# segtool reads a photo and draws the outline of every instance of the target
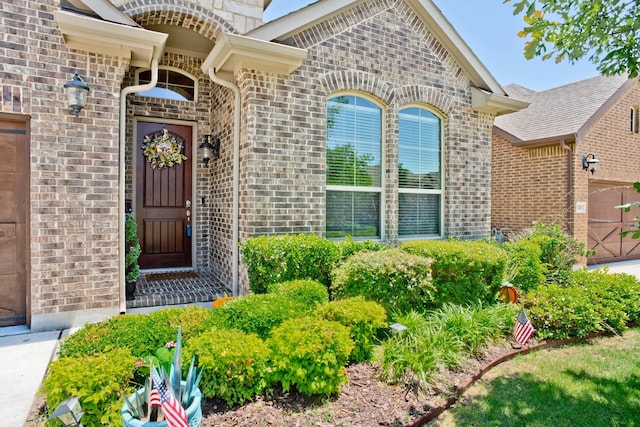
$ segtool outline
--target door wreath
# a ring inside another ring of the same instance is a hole
[[[184,148],[183,143],[179,141],[164,127],[162,131],[152,136],[145,135],[143,142],[142,149],[147,161],[153,169],[161,169],[165,167],[172,167],[181,163],[188,158],[183,153]]]

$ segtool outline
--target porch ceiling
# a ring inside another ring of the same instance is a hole
[[[167,24],[156,24],[145,27],[148,29],[156,32],[168,34],[168,38],[165,47],[165,52],[175,53],[203,59],[210,53],[216,42],[190,29],[182,27],[174,26]]]

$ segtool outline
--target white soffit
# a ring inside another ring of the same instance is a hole
[[[218,76],[231,82],[236,71],[240,69],[254,69],[267,72],[287,75],[299,67],[307,56],[307,51],[303,49],[229,33],[223,33],[218,39],[216,44],[203,63],[201,68],[206,73],[212,67]]]
[[[477,112],[493,114],[497,116],[516,112],[528,107],[529,103],[511,98],[474,87],[472,87],[472,108]]]
[[[161,58],[168,35],[144,29],[144,28],[121,25],[61,10],[56,10],[55,18],[64,39],[66,46],[73,49],[100,54],[130,58],[132,67],[149,67],[153,58]]]

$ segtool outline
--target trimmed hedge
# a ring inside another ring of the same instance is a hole
[[[325,286],[316,281],[310,280],[297,280],[293,281],[278,283],[269,285],[268,289],[268,293],[278,294],[300,302],[310,307],[327,302],[329,299],[328,291]]]
[[[317,317],[294,318],[286,321],[274,329],[266,342],[271,350],[272,364],[270,378],[271,383],[280,383],[286,393],[293,385],[301,393],[308,396],[320,395],[327,396],[340,392],[341,387],[348,379],[346,375],[345,366],[354,345],[349,336],[348,328],[336,322],[325,320]]]
[[[432,259],[431,270],[433,285],[436,289],[435,302],[438,306],[446,303],[450,303],[463,305],[480,301],[490,303],[495,302],[495,298],[502,285],[507,258],[506,252],[499,247],[482,241],[452,241],[419,240],[405,242],[400,245],[400,250]]]
[[[563,339],[571,337],[582,338],[593,332],[606,331],[622,332],[630,321],[637,321],[640,317],[640,283],[635,277],[624,274],[609,274],[606,270],[589,272],[585,269],[571,273],[568,285],[553,284],[540,286],[535,290],[527,294],[523,304],[528,308],[528,316],[536,330],[536,339]]]
[[[380,304],[388,311],[406,311],[414,308],[421,309],[432,305],[435,292],[430,276],[431,265],[429,259],[404,252],[398,249],[388,249],[376,252],[365,251],[354,254],[334,270],[331,289],[333,297],[337,299],[353,297],[361,295]]]
[[[316,305],[308,305],[301,301],[290,298],[285,294],[251,294],[228,302],[216,310],[223,317],[227,329],[235,328],[249,334],[255,334],[265,339],[272,329],[288,319],[303,316],[312,312]]]
[[[190,361],[194,355],[197,359],[197,364],[202,373],[200,388],[204,396],[220,398],[225,401],[228,405],[241,404],[262,393],[267,384],[265,377],[267,370],[267,362],[269,358],[269,350],[263,341],[254,334],[246,334],[238,330],[222,330],[214,328],[190,340],[189,345],[184,348],[184,361]]]
[[[505,275],[508,282],[512,284],[521,292],[526,292],[546,282],[547,267],[541,262],[542,250],[537,243],[525,239],[520,239],[513,242],[505,243],[503,247],[507,250],[508,258]]]
[[[168,342],[174,340],[178,330],[178,326],[182,326],[185,344],[188,338],[208,329],[212,326],[220,323],[213,311],[202,307],[193,306],[182,309],[175,308],[156,311],[149,314],[127,314],[115,316],[103,322],[88,324],[62,341],[60,348],[61,357],[88,355],[104,352],[112,348],[123,347],[129,348],[134,356],[141,357],[155,353],[156,349],[162,347]]]
[[[274,235],[251,238],[240,244],[243,255],[243,261],[247,267],[251,291],[255,293],[266,293],[269,284],[283,282],[298,279],[309,279],[316,280],[326,286],[330,284],[330,274],[339,256],[339,250],[336,244],[319,236],[310,234],[300,234],[298,235]]]
[[[372,301],[367,301],[361,296],[341,300],[332,301],[317,307],[317,313],[323,318],[329,320],[336,321],[350,329],[350,336],[353,340],[355,345],[349,357],[349,361],[354,362],[370,361],[372,355],[375,339],[378,332],[381,328],[386,326],[387,317],[384,308],[380,305]]]
[[[120,413],[122,408],[121,392],[128,396],[134,390],[131,384],[137,358],[132,355],[128,348],[117,348],[104,353],[87,356],[72,357],[62,358],[52,362],[49,366],[46,378],[43,383],[43,390],[46,394],[46,404],[51,414],[62,401],[72,396],[77,396],[84,412],[82,423],[87,426],[108,425],[122,425],[122,418]],[[62,425],[59,421],[56,425]]]

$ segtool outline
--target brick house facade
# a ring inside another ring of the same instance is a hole
[[[509,98],[430,0],[323,0],[265,25],[261,16],[270,1],[103,0],[86,5],[82,0],[3,2],[0,83],[3,96],[0,135],[11,154],[31,159],[10,172],[17,183],[24,176],[30,185],[16,185],[10,200],[22,194],[26,202],[16,202],[14,228],[4,232],[11,248],[22,248],[22,255],[8,261],[6,248],[0,248],[3,263],[12,265],[0,274],[11,276],[15,287],[2,292],[18,301],[4,313],[5,324],[25,323],[35,330],[64,327],[125,312],[123,256],[124,210],[129,200],[145,234],[158,225],[158,252],[164,252],[167,241],[183,243],[190,253],[186,261],[148,261],[158,270],[185,268],[211,271],[235,293],[247,292],[248,283],[237,244],[252,236],[277,233],[315,233],[327,236],[327,101],[335,96],[358,98],[375,105],[381,114],[379,164],[374,168],[380,175],[377,238],[394,243],[406,237],[399,231],[403,193],[399,188],[399,141],[408,106],[439,123],[439,189],[427,193],[438,200],[436,237],[478,238],[490,235],[491,132],[495,116],[523,109],[528,104]],[[189,158],[177,169],[152,170],[141,160],[143,137],[157,135],[164,126],[184,145]],[[77,118],[69,111],[62,85],[77,71],[90,88],[87,104]],[[159,219],[141,220],[142,210],[157,202],[182,210],[175,227]],[[153,88],[156,72],[160,83],[194,95],[192,100],[165,99],[138,92]],[[220,141],[219,157],[204,165],[199,147],[206,134]],[[194,234],[181,236],[186,220]],[[144,249],[155,260],[152,244]],[[150,72],[151,83],[146,86],[144,72]]]
[[[497,118],[494,127],[492,151],[492,227],[499,229],[505,227],[514,232],[525,230],[537,222],[559,224],[574,237],[596,252],[587,261],[593,263],[639,258],[638,241],[620,237],[620,232],[628,229],[633,223],[634,212],[626,213],[614,207],[640,198],[632,186],[640,178],[640,166],[637,161],[640,150],[640,135],[638,131],[638,107],[640,100],[640,87],[637,79],[628,80],[625,76],[604,77],[599,76],[542,92],[535,92],[515,85],[504,88],[510,96],[527,101],[531,105],[525,110]],[[599,161],[591,174],[591,165],[583,169],[583,157],[591,160],[594,156]]]

